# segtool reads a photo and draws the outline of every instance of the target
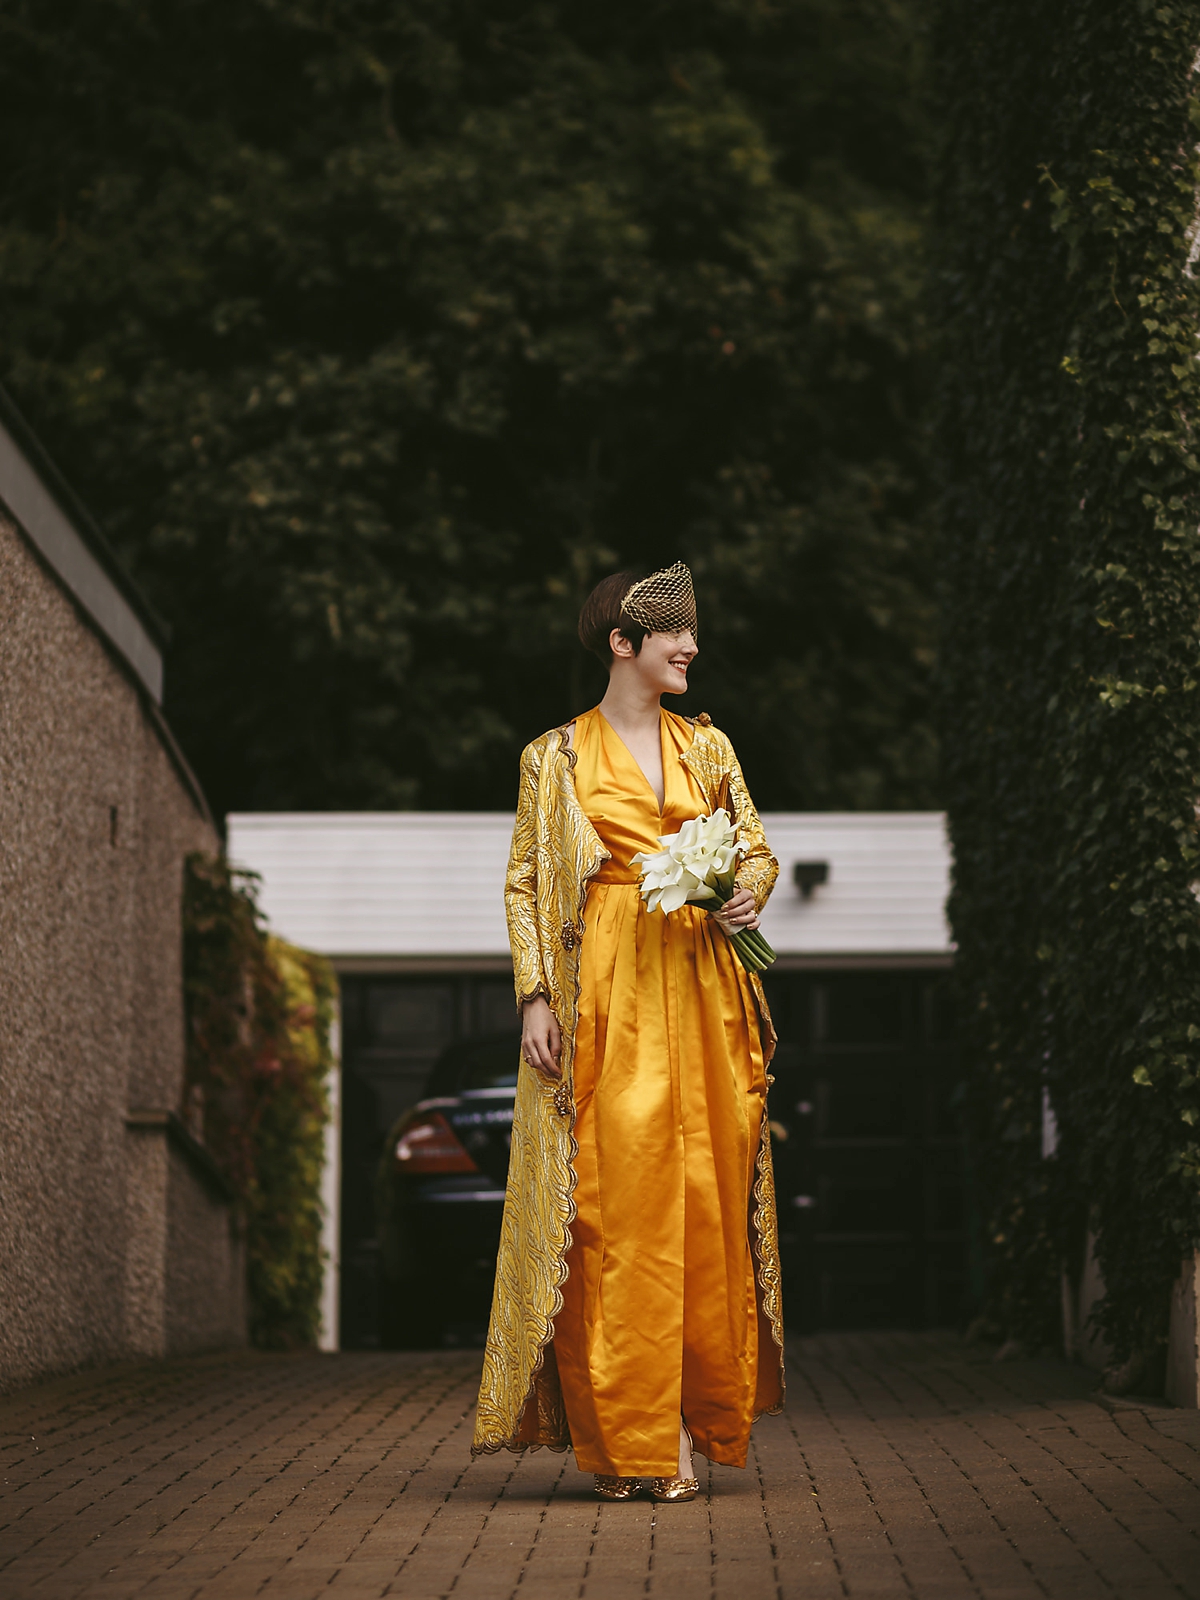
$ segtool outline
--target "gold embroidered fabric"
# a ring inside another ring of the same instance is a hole
[[[473,1448],[475,1453],[542,1446],[564,1450],[570,1443],[551,1341],[559,1309],[574,1210],[572,1067],[578,1006],[579,943],[588,936],[583,916],[589,883],[609,855],[577,801],[566,727],[542,735],[522,756],[517,815],[505,888],[517,1002],[544,994],[559,1023],[563,1042],[561,1084],[549,1083],[522,1061],[519,1066],[508,1181],[489,1331],[485,1351]],[[698,717],[692,746],[681,756],[705,792],[709,810],[726,805],[750,847],[739,869],[738,882],[751,888],[761,909],[778,872],[728,738]],[[760,1311],[779,1350],[781,1388],[783,1335],[780,1299],[777,1225],[768,1133],[765,1118],[753,1215]],[[752,980],[761,1015],[763,1053],[768,1063],[776,1040],[760,981]]]

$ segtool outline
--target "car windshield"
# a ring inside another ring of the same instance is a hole
[[[471,1090],[515,1087],[519,1062],[520,1036],[515,1031],[499,1034],[483,1035],[458,1041],[444,1050],[435,1063],[426,1087],[426,1097],[452,1096]]]
[[[479,1064],[460,1076],[457,1087],[458,1092],[470,1089],[515,1087],[517,1082],[517,1067],[511,1063],[511,1056],[504,1066]]]

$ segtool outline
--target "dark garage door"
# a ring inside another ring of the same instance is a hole
[[[959,1319],[963,1306],[965,1243],[961,1141],[958,1126],[959,1061],[946,1008],[944,973],[922,972],[779,972],[767,981],[780,1042],[771,1097],[787,1317],[792,1329],[943,1326]],[[344,1349],[379,1347],[379,1302],[373,1178],[387,1131],[399,1113],[415,1102],[436,1054],[450,1041],[515,1025],[511,979],[498,973],[343,978],[343,1131],[341,1336]]]
[[[945,975],[939,972],[779,973],[766,980],[780,1043],[773,1068],[776,1080],[771,1096],[785,1297],[789,1322],[796,1331],[820,1328],[922,1327],[954,1324],[962,1315],[965,1290],[965,1227],[962,1141],[959,1127],[960,1065],[948,1012]]]

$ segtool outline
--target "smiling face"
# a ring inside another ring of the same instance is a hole
[[[614,628],[609,640],[614,666],[633,673],[645,689],[655,694],[683,694],[687,688],[687,670],[699,650],[689,629],[678,633],[648,633],[642,641],[640,650],[635,652],[632,643]]]

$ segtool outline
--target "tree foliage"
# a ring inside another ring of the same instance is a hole
[[[327,1081],[332,1065],[330,1032],[337,987],[327,962],[266,934],[260,923],[251,876],[232,870],[226,860],[197,853],[188,858],[184,902],[184,943],[188,1100],[202,1109],[204,1140],[224,1169],[238,1197],[246,1239],[250,1336],[259,1348],[292,1348],[316,1341],[322,1279],[320,1182],[324,1157],[323,1130],[328,1118]]]
[[[920,125],[912,89],[922,53],[916,0],[618,0],[600,7],[449,0],[11,0],[0,15],[0,119],[10,157],[0,231],[3,376],[175,630],[167,708],[217,806],[508,805],[521,743],[589,702],[598,687],[572,637],[578,600],[614,564],[690,558],[701,587],[705,639],[690,705],[710,710],[736,737],[764,804],[903,806],[930,802],[934,756],[927,709],[931,628],[920,435]]]
[[[944,752],[956,871],[952,916],[980,1068],[976,1094],[977,1167],[988,1187],[993,1310],[1008,1332],[1036,1343],[1058,1336],[1060,1268],[1076,1269],[1089,1222],[1108,1290],[1099,1317],[1118,1361],[1152,1352],[1165,1333],[1169,1289],[1185,1252],[1200,1240],[1199,930],[1196,806],[1200,780],[1200,490],[1193,421],[1198,414],[1196,76],[1200,10],[1194,4],[1045,6],[1025,0],[984,7],[943,0],[936,48],[945,121],[938,181],[942,395],[938,433],[945,480]]]

